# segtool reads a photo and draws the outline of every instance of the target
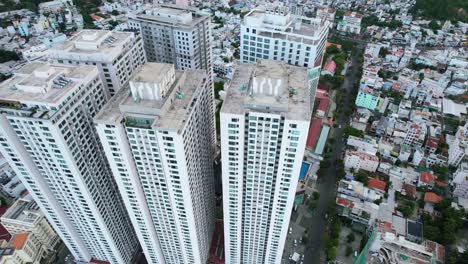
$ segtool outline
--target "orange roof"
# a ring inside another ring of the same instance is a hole
[[[442,187],[443,188],[447,186],[447,183],[442,181],[436,180],[435,182],[437,186]]]
[[[90,14],[90,17],[94,20],[101,21],[105,19],[99,16],[94,14]]]
[[[24,245],[29,235],[29,233],[19,233],[14,236],[13,237],[11,243],[11,247],[18,250],[23,248]]]
[[[442,198],[436,194],[432,192],[426,192],[425,195],[424,200],[425,202],[438,203],[442,200]]]
[[[434,182],[436,178],[435,175],[432,174],[426,171],[422,171],[420,177],[420,181],[426,183],[430,183]]]
[[[386,187],[386,183],[385,182],[381,180],[376,177],[374,178],[369,179],[368,183],[368,187],[385,191]]]

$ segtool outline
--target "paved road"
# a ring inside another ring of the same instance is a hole
[[[327,221],[325,218],[330,202],[334,201],[336,196],[336,168],[334,165],[336,160],[340,159],[342,151],[344,147],[343,140],[343,128],[349,123],[349,116],[341,115],[337,122],[340,126],[335,129],[335,141],[330,161],[331,161],[331,165],[327,171],[327,175],[320,179],[317,187],[320,193],[320,197],[316,213],[310,222],[310,240],[306,248],[304,264],[309,264],[321,263],[321,235],[325,232]],[[345,77],[342,89],[346,89],[347,93],[350,94],[353,86],[359,78],[355,77],[358,70],[358,59],[356,54],[352,54],[352,64],[349,69],[351,74]],[[350,96],[346,96],[341,113],[345,113],[351,107],[354,102],[354,98],[350,98]],[[363,43],[359,43],[357,47],[358,49],[362,49],[365,45]]]

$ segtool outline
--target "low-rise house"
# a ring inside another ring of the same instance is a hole
[[[373,177],[375,178],[370,178],[368,181],[368,187],[377,191],[383,194],[386,192],[386,182],[382,180],[381,180],[377,177]]]
[[[420,177],[418,183],[418,187],[422,187],[427,186],[433,187],[435,183],[436,177],[436,176],[427,171],[423,171],[422,173],[421,171]]]
[[[427,240],[420,244],[409,241],[403,236],[399,236],[389,232],[378,232],[373,238],[373,240],[366,255],[366,259],[365,263],[370,264],[391,263],[408,264],[412,263],[427,264],[441,264],[445,262],[445,248],[441,245],[435,242]]]
[[[327,75],[333,76],[335,73],[337,67],[336,63],[332,60],[329,60],[325,65],[321,72],[321,74],[322,76]]]
[[[379,164],[379,160],[377,156],[370,155],[366,153],[359,151],[352,151],[348,150],[345,154],[344,163],[346,168],[350,169],[354,169],[355,171],[362,170],[360,169],[371,172],[375,172],[377,169]]]
[[[338,22],[337,29],[339,31],[345,32],[347,33],[360,34],[361,28],[362,15],[358,13],[349,11],[344,13],[343,20]]]

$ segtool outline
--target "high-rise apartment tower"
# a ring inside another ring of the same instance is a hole
[[[146,54],[149,61],[154,62],[175,64],[176,69],[182,70],[187,69],[203,69],[207,71],[209,76],[212,77],[212,43],[210,15],[202,12],[197,9],[186,6],[166,5],[158,5],[137,14],[129,16],[129,24],[130,28],[140,31],[143,37]]]
[[[211,80],[204,70],[195,70],[177,71],[172,64],[146,63],[130,82],[130,89],[120,91],[103,109],[95,119],[102,143],[132,222],[149,263],[205,264],[207,260],[210,242],[214,226],[214,180],[213,171],[214,125],[213,92]]]
[[[287,65],[286,63],[268,60],[258,60],[256,64],[250,64],[238,66],[230,83],[226,85],[226,95],[221,111],[221,140],[225,252],[226,264],[252,263],[273,264],[280,263],[286,238],[307,137],[319,71],[319,69],[310,69]]]
[[[11,78],[0,84],[0,150],[35,200],[50,223],[78,262],[106,261],[112,263],[131,263],[139,246],[138,241],[110,170],[93,123],[93,118],[106,102],[105,91],[97,68],[93,66],[53,66],[43,63],[33,63],[26,65]]]

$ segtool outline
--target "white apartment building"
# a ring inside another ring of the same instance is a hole
[[[377,169],[379,164],[379,160],[377,156],[371,155],[368,154],[363,152],[350,150],[347,150],[345,153],[344,164],[346,169],[354,169],[357,173],[357,171],[362,169],[363,170],[371,172],[375,172]]]
[[[355,147],[358,150],[366,153],[370,155],[376,155],[376,154],[378,150],[378,146],[377,142],[374,138],[367,136],[363,138],[361,138],[353,136],[349,136],[347,140],[347,145]]]
[[[355,12],[348,11],[343,15],[343,20],[338,22],[337,26],[337,30],[343,32],[356,34],[360,34],[361,30],[361,24],[362,18],[363,18],[361,14]]]
[[[425,123],[408,122],[406,126],[406,134],[403,141],[403,144],[414,147],[419,148],[421,148],[424,143],[427,132],[427,127]]]
[[[225,87],[226,95],[221,111],[221,142],[224,222],[225,252],[226,264],[251,263],[280,263],[285,243],[301,165],[303,158],[317,84],[316,79],[319,75],[319,69],[309,69],[287,65],[286,63],[269,60],[258,60],[256,64],[243,64],[238,66],[231,82]]]
[[[103,109],[95,119],[99,135],[132,222],[149,263],[206,264],[214,225],[214,195],[213,154],[215,143],[213,92],[211,80],[204,70],[195,70],[177,71],[173,64],[146,63],[130,82],[130,91],[122,89]]]
[[[99,73],[104,85],[108,97],[113,96],[118,90],[127,85],[129,80],[137,69],[146,62],[146,58],[143,45],[143,42],[140,35],[130,32],[116,32],[104,30],[82,30],[66,41],[55,44],[48,52],[48,56],[51,62],[61,65],[95,65],[99,69]]]
[[[20,178],[51,224],[78,262],[92,262],[96,260],[107,261],[111,263],[130,263],[139,247],[136,237],[104,155],[92,119],[107,101],[97,66],[55,66],[38,62],[25,65],[11,78],[0,84],[0,151]]]
[[[9,233],[13,235],[21,233],[29,233],[37,238],[40,242],[45,250],[52,250],[60,241],[59,237],[47,220],[37,204],[29,194],[28,196],[18,199],[0,218],[1,223]]]
[[[244,63],[254,63],[259,59],[267,59],[287,62],[288,64],[309,67],[314,67],[321,66],[326,44],[329,27],[328,26],[328,21],[315,18],[313,19],[300,16],[292,15],[287,7],[281,6],[268,6],[266,7],[259,7],[246,14],[241,25],[241,32],[240,61]]]
[[[462,197],[468,199],[468,163],[462,163],[461,165],[454,174],[453,184],[454,183],[455,183],[454,196],[458,197]]]
[[[329,23],[329,27],[332,28],[334,23],[336,13],[336,9],[331,7],[321,6],[322,7],[318,7],[316,11],[316,17],[321,19],[323,20],[327,20]]]
[[[166,4],[154,6],[136,15],[129,15],[129,27],[138,31],[143,35],[144,45],[148,61],[152,62],[167,63],[175,64],[176,69],[182,70],[189,69],[205,69],[211,78],[213,74],[212,69],[212,41],[210,15],[202,12],[197,9],[186,6],[180,6]]]
[[[468,151],[468,125],[462,126],[464,127],[459,127],[454,137],[453,136],[447,135],[447,142],[449,146],[448,155],[448,164],[452,166],[458,166],[462,161],[465,157]]]

